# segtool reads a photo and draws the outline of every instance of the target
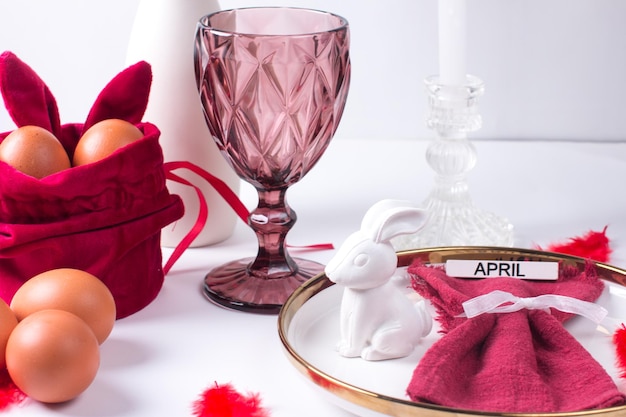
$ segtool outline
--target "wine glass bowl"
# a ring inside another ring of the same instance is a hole
[[[256,258],[239,259],[214,269],[205,278],[204,291],[209,299],[221,305],[240,310],[275,314],[293,291],[305,281],[323,271],[323,266],[311,261],[290,257],[284,239],[298,217],[284,198],[288,187],[298,181],[318,162],[336,131],[344,109],[350,82],[349,29],[346,19],[331,13],[306,9],[274,7],[255,7],[221,11],[202,17],[197,26],[195,44],[195,66],[198,89],[209,129],[221,152],[239,176],[254,186],[259,194],[259,206],[249,215],[248,223],[258,236],[259,248]]]

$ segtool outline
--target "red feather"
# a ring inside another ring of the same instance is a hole
[[[617,365],[620,370],[620,377],[626,378],[626,328],[623,323],[613,334],[613,343],[615,347],[617,359]]]
[[[219,385],[215,382],[215,386],[206,389],[192,405],[193,411],[193,415],[199,417],[269,417],[268,411],[261,407],[261,400],[259,395],[255,393],[251,393],[244,395],[235,390],[231,384]]]
[[[608,262],[612,251],[608,237],[606,235],[607,225],[601,232],[593,231],[588,232],[584,236],[571,238],[565,243],[558,243],[550,244],[546,250],[559,253],[581,257],[600,262]]]
[[[28,397],[12,382],[12,381],[6,369],[0,371],[0,411],[6,410],[8,408],[12,405],[20,403]]]

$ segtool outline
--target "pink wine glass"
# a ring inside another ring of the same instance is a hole
[[[349,25],[344,18],[327,12],[295,8],[263,7],[220,11],[201,18],[197,26],[195,45],[195,65],[197,82],[205,117],[211,133],[222,153],[239,176],[257,189],[259,198],[258,206],[249,216],[248,223],[257,235],[259,244],[257,256],[233,261],[210,271],[204,280],[204,292],[209,299],[223,306],[250,312],[276,314],[293,291],[305,281],[323,271],[323,266],[315,262],[291,257],[285,245],[285,237],[296,221],[296,215],[284,198],[288,187],[301,179],[317,162],[326,149],[339,124],[348,93],[350,76],[349,41]]]

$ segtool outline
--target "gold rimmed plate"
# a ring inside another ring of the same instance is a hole
[[[405,417],[498,416],[541,417],[573,417],[588,416],[609,417],[626,416],[626,406],[581,411],[554,413],[498,413],[475,410],[466,410],[411,401],[404,393],[418,361],[440,336],[436,326],[411,355],[405,358],[383,361],[366,361],[359,358],[346,358],[339,355],[335,348],[340,337],[339,328],[339,312],[343,288],[332,283],[323,273],[300,286],[285,303],[279,314],[278,321],[279,335],[289,361],[311,384],[326,399],[355,414],[368,417],[389,416]],[[577,257],[528,249],[489,247],[444,247],[412,250],[398,253],[398,267],[405,267],[418,259],[427,264],[441,264],[450,259],[554,261],[584,268],[586,261]],[[611,338],[596,329],[596,325],[581,317],[575,317],[567,322],[566,327],[608,372],[622,391],[626,390],[626,383],[619,378],[619,371],[615,366],[615,356]],[[597,302],[608,310],[611,317],[626,319],[626,270],[596,262],[598,272],[607,285]]]

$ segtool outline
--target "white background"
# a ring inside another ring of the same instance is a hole
[[[486,92],[479,106],[484,122],[481,130],[473,134],[474,138],[502,139],[626,140],[626,2],[622,0],[468,0],[468,71],[485,80]],[[353,82],[346,111],[336,138],[431,138],[433,134],[424,125],[427,110],[422,78],[437,72],[437,4],[435,0],[235,0],[220,0],[223,8],[256,5],[290,5],[323,9],[339,13],[350,21],[352,34]],[[50,86],[59,103],[63,122],[81,122],[100,89],[125,66],[125,52],[138,0],[1,0],[0,50],[11,50],[33,67]],[[9,130],[13,126],[4,110],[0,108],[0,130]]]

